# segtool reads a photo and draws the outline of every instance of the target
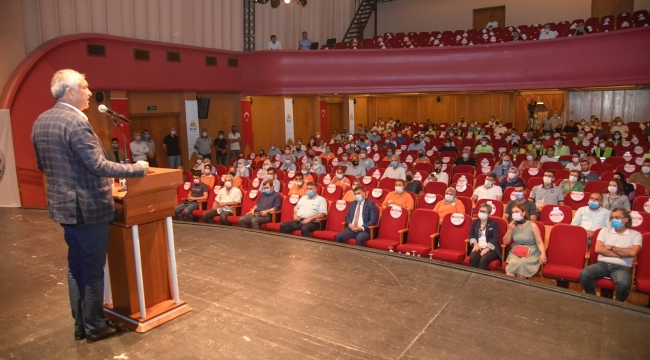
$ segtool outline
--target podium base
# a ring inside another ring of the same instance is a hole
[[[116,322],[121,322],[126,327],[137,332],[144,333],[184,314],[192,310],[190,306],[186,304],[186,302],[181,300],[177,305],[173,300],[167,300],[146,309],[147,318],[140,319],[140,312],[129,315],[125,315],[118,312],[104,304],[104,312],[106,317]]]

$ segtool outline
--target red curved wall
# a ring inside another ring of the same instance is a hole
[[[650,27],[554,40],[464,47],[382,50],[289,51],[242,53],[184,46],[94,34],[84,34],[61,37],[44,44],[28,56],[16,70],[6,85],[0,98],[0,108],[10,108],[17,167],[36,169],[36,165],[30,137],[32,125],[38,115],[53,105],[54,101],[49,91],[49,82],[54,71],[64,68],[72,68],[86,74],[91,88],[108,90],[176,92],[181,91],[214,92],[241,92],[246,95],[419,92],[434,91],[501,90],[650,84]],[[40,179],[22,180],[23,206],[44,206]],[[91,57],[86,55],[86,43],[105,44],[107,57]],[[143,62],[132,60],[133,48],[149,48],[151,61]],[[174,63],[165,61],[165,50],[180,51],[182,62]],[[205,55],[217,56],[218,67],[204,66]],[[239,58],[239,67],[227,67],[227,58]]]

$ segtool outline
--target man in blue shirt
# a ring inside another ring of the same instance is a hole
[[[401,131],[400,131],[398,132],[397,132],[396,136],[393,140],[398,142],[403,143],[406,141],[405,136],[404,138]]]
[[[275,142],[271,142],[269,151],[266,153],[270,156],[273,157],[277,155],[281,155],[282,154],[281,151],[277,148],[276,147]]]
[[[415,150],[416,151],[421,150],[425,150],[425,144],[421,142],[420,143],[420,138],[419,136],[415,136],[413,140],[414,140],[413,143],[409,144],[407,151],[411,151]]]
[[[308,38],[307,33],[308,32],[304,31],[302,33],[302,39],[299,40],[299,50],[310,50],[311,45],[312,41],[309,39]]]
[[[249,224],[254,229],[260,229],[259,225],[271,222],[272,220],[272,212],[281,209],[282,202],[282,198],[279,193],[274,191],[272,181],[267,180],[262,183],[263,191],[258,200],[257,204],[246,214],[239,219],[239,227],[246,228]]]

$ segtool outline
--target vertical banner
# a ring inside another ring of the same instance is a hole
[[[193,154],[196,150],[194,149],[194,145],[199,137],[199,133],[198,106],[196,100],[185,100],[185,106],[186,128],[187,139],[188,153],[188,160],[191,160]]]
[[[285,143],[290,139],[295,143],[294,134],[294,129],[293,98],[284,98],[285,118]]]
[[[320,101],[320,130],[321,138],[326,139],[330,138],[329,137],[329,128],[327,108],[327,101]]]
[[[251,101],[247,99],[240,101],[241,105],[242,123],[241,135],[242,137],[241,151],[247,154],[255,151],[253,146],[254,142],[253,127],[252,118]]]
[[[15,160],[10,118],[10,113],[9,109],[0,109],[0,195],[0,207],[17,207],[21,206],[18,185]]]
[[[355,100],[350,98],[349,103],[349,123],[348,128],[349,134],[354,134],[355,128],[354,104]]]
[[[127,158],[130,159],[131,158],[130,149],[130,139],[131,133],[130,128],[130,124],[125,123],[120,121],[118,125],[124,134],[126,140],[126,144],[123,144],[123,140],[122,135],[118,129],[113,125],[113,131],[114,137],[118,139],[119,145],[120,148],[125,150]],[[128,119],[130,115],[129,110],[129,104],[127,98],[110,98],[110,105],[111,109],[117,113],[121,114]]]

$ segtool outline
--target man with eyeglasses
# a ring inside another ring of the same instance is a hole
[[[607,227],[607,223],[610,217],[610,210],[602,207],[603,197],[601,193],[592,193],[587,206],[583,206],[577,210],[572,221],[571,225],[575,225],[583,227],[587,232],[588,247],[591,247],[593,232],[599,229]]]
[[[624,209],[618,208],[611,211],[610,226],[602,229],[599,233],[595,245],[595,251],[598,255],[598,262],[583,269],[580,274],[580,281],[586,293],[595,295],[596,291],[594,283],[594,279],[609,277],[616,285],[616,300],[624,302],[631,291],[633,258],[641,251],[642,237],[640,233],[631,229],[632,221],[630,213]]]

